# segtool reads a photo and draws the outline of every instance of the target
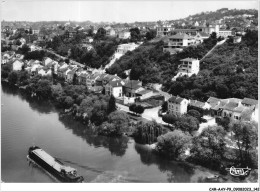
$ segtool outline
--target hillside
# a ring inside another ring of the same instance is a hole
[[[258,26],[258,11],[255,9],[231,9],[223,8],[215,11],[205,12],[204,12],[188,16],[188,17],[181,19],[169,21],[170,23],[174,23],[175,27],[181,27],[188,28],[193,26],[195,22],[198,22],[200,26],[207,23],[212,24],[219,24],[223,27],[229,27],[227,28],[236,27],[240,27],[244,28],[249,27],[253,27]],[[184,22],[185,26],[181,26]]]
[[[178,78],[176,82],[171,81],[172,77],[177,73],[177,68],[180,63],[179,60],[189,57],[201,59],[217,42],[217,38],[213,35],[203,43],[197,46],[191,46],[185,49],[181,52],[175,55],[171,55],[162,51],[163,42],[151,43],[146,43],[135,50],[121,57],[111,68],[107,69],[107,72],[111,74],[117,74],[122,77],[125,78],[124,70],[131,69],[130,76],[131,79],[140,79],[144,84],[149,83],[163,83],[164,90],[174,95],[179,95],[188,98],[204,101],[211,96],[215,96],[220,98],[233,97],[242,98],[246,97],[258,99],[257,89],[258,83],[257,78],[258,72],[257,68],[258,42],[257,44],[258,38],[257,31],[250,31],[242,38],[242,42],[234,45],[231,40],[218,47],[210,54],[205,58],[200,67],[201,70],[198,76],[193,76],[189,78],[184,77]]]

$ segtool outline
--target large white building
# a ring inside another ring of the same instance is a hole
[[[128,51],[132,51],[138,47],[139,45],[134,43],[131,43],[127,44],[123,44],[119,45],[116,51],[116,53],[119,53],[124,54]]]
[[[188,46],[193,45],[197,42],[196,41],[195,38],[184,33],[178,33],[178,34],[170,36],[164,46],[163,50],[164,52],[168,51],[172,54],[184,50],[182,49]]]
[[[176,76],[174,76],[172,80],[175,81],[178,77],[186,75],[189,77],[193,75],[193,74],[197,75],[200,69],[200,63],[198,59],[190,58],[186,58],[182,60],[179,61],[183,62],[179,65],[178,70],[178,72]]]
[[[169,35],[174,28],[175,27],[173,27],[170,25],[160,25],[162,26],[158,26],[156,29],[157,33],[157,36],[165,36]]]

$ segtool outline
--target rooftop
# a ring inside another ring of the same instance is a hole
[[[181,33],[179,33],[175,35],[168,37],[171,39],[187,39],[190,37],[188,35],[184,33],[185,34]]]
[[[177,96],[172,96],[168,101],[172,103],[176,103],[179,104],[185,99]]]
[[[186,58],[179,61],[189,61],[187,62],[197,61],[199,59],[190,58]]]
[[[241,103],[243,104],[250,105],[257,105],[258,104],[258,100],[248,98],[244,98]]]

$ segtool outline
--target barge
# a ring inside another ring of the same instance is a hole
[[[44,151],[44,150],[37,146],[33,146],[31,147],[30,147],[28,152],[27,159],[31,162],[41,167],[49,173],[60,181],[63,182],[74,182],[78,183],[79,182],[83,182],[84,178],[81,176],[77,175],[77,170],[71,167],[65,165],[61,162]]]

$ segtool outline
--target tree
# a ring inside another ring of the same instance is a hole
[[[143,107],[140,105],[132,104],[129,106],[129,110],[137,114],[141,115],[144,111],[145,110],[144,107]]]
[[[116,110],[116,100],[114,96],[113,97],[113,93],[110,97],[108,104],[108,114]]]
[[[145,111],[143,110],[145,110],[143,106],[139,105],[137,105],[135,109],[135,112],[140,115]]]
[[[162,108],[162,112],[164,112],[168,111],[168,102],[166,101],[164,101],[161,107]]]
[[[173,132],[169,132],[164,135],[159,136],[158,139],[158,143],[156,147],[156,150],[160,153],[170,158],[171,159],[177,159],[182,158],[182,157],[185,153],[186,150],[191,139],[191,136],[187,135],[181,131],[179,130],[174,130]]]
[[[28,53],[30,50],[29,46],[25,44],[20,48],[19,48],[18,52],[24,55]]]
[[[196,132],[199,128],[199,121],[194,117],[188,115],[184,115],[180,117],[175,124],[175,126],[176,128],[181,130],[185,132],[189,132],[191,135],[195,130]]]
[[[36,93],[38,97],[46,99],[50,97],[51,95],[51,88],[52,84],[49,80],[45,79],[41,79],[36,85],[37,86]]]
[[[8,81],[9,83],[14,85],[15,84],[17,83],[18,79],[18,73],[16,71],[12,71],[8,76]]]
[[[201,118],[201,115],[199,111],[192,109],[190,110],[189,110],[187,114],[193,117],[195,117],[199,122]]]
[[[167,114],[163,116],[162,119],[164,122],[169,124],[174,125],[177,120],[177,117],[175,115],[171,114]]]
[[[111,113],[110,113],[108,117],[108,121],[102,125],[100,130],[99,131],[100,134],[111,136],[121,136],[123,133],[128,131],[129,127],[129,125],[128,125],[130,120],[128,115],[124,112],[120,111],[115,111]]]
[[[131,28],[130,30],[131,36],[131,40],[134,41],[139,41],[141,36],[140,37],[140,32],[139,28],[135,27],[137,28]]]
[[[69,108],[73,106],[71,105],[73,105],[74,101],[70,96],[66,96],[66,97],[64,101],[64,106],[65,108]]]
[[[142,144],[151,144],[157,141],[157,137],[161,135],[163,133],[163,129],[162,125],[158,124],[156,121],[148,122],[138,121],[135,127],[135,130],[133,134],[135,141]]]
[[[97,39],[104,38],[106,34],[106,30],[105,29],[101,27],[101,28],[98,29],[96,35],[95,34],[95,39]]]
[[[156,32],[157,34],[156,30],[150,29],[152,30],[149,30],[146,34],[146,39],[149,40],[150,40],[156,37]]]
[[[230,118],[228,117],[222,117],[224,118],[219,118],[217,122],[217,124],[221,126],[227,131],[231,130],[230,129],[230,125],[229,127],[230,122]]]
[[[77,83],[77,77],[76,73],[74,73],[73,78],[73,85],[76,85]]]
[[[226,144],[225,137],[226,133],[223,127],[217,126],[210,126],[212,127],[205,128],[199,136],[195,137],[194,137],[192,146],[190,152],[192,161],[199,164],[208,166],[211,168],[215,169],[219,169],[223,160],[224,154],[226,151]]]
[[[257,159],[253,159],[254,155],[252,154],[256,153],[257,143],[258,139],[257,135],[258,135],[258,125],[251,122],[236,122],[231,125],[231,128],[234,134],[232,138],[232,140],[236,145],[239,151],[238,158],[240,162],[241,166],[248,166],[257,165]]]

